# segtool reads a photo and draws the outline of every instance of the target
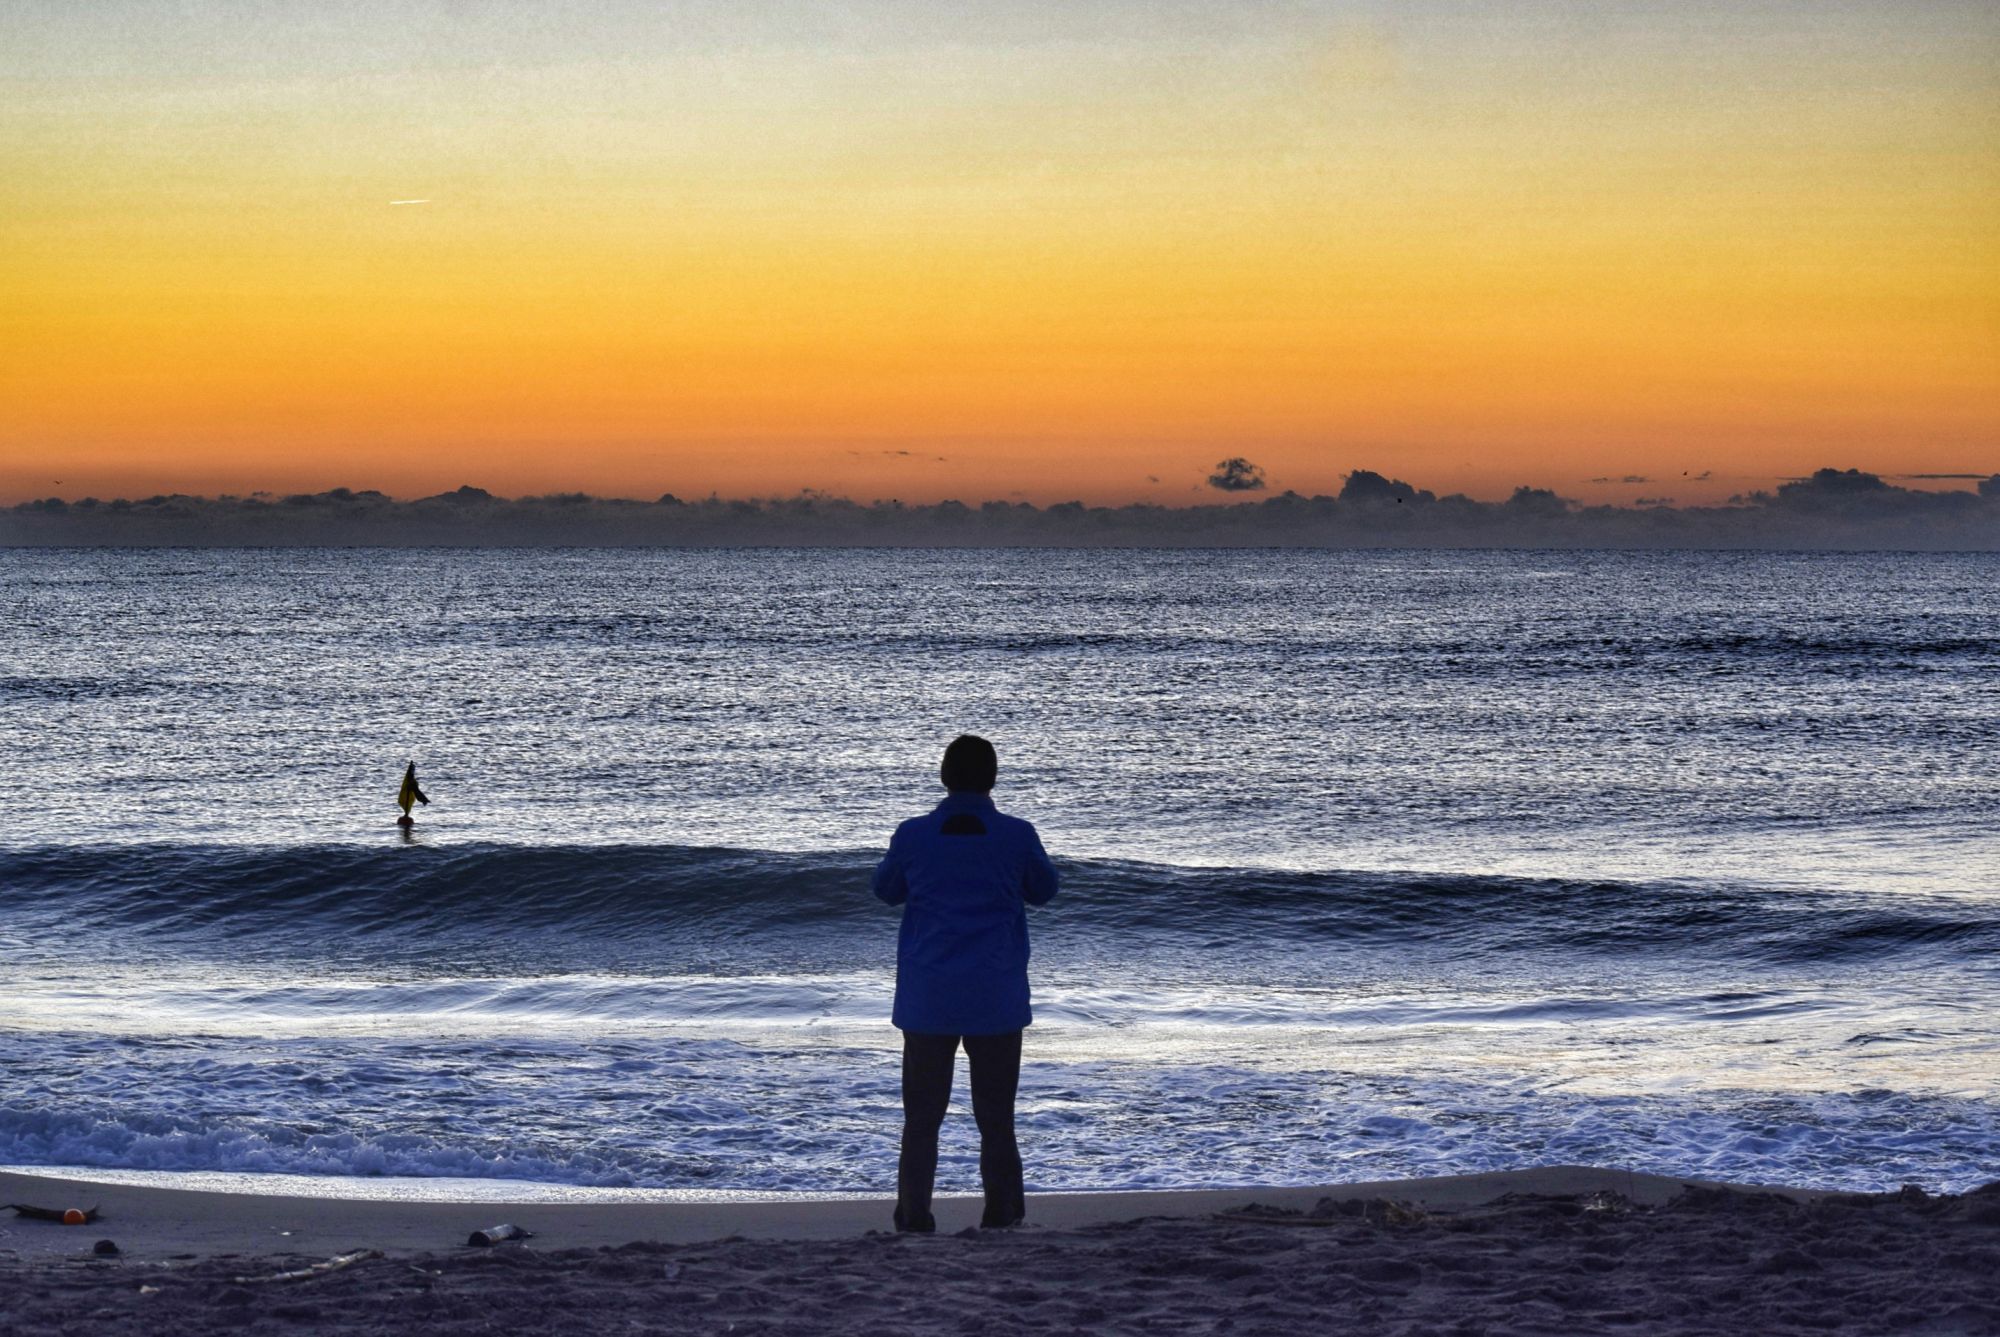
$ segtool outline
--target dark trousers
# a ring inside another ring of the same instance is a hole
[[[1020,1067],[1022,1031],[991,1035],[939,1035],[905,1032],[902,1068],[903,1127],[899,1165],[896,1225],[905,1230],[934,1230],[931,1208],[938,1154],[938,1134],[949,1103],[956,1051],[962,1042],[968,1058],[972,1105],[981,1140],[980,1167],[985,1200],[982,1227],[1005,1227],[1023,1220],[1025,1213],[1022,1167],[1014,1130],[1014,1110]]]

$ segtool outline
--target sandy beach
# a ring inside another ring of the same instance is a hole
[[[0,1223],[0,1332],[189,1333],[221,1329],[321,1333],[533,1331],[579,1324],[594,1331],[763,1333],[1026,1332],[1294,1332],[1359,1327],[1386,1333],[1763,1332],[2000,1333],[2000,1185],[1961,1195],[1850,1195],[1706,1184],[1616,1170],[1556,1168],[1303,1189],[1036,1195],[1028,1228],[977,1232],[977,1199],[941,1199],[936,1237],[887,1234],[888,1204],[879,1201],[522,1203],[359,1200],[181,1190],[0,1174],[0,1199],[46,1206],[97,1206],[100,1217],[81,1227],[11,1217]],[[534,1232],[532,1240],[478,1249],[466,1237],[505,1220]],[[92,1249],[108,1238],[120,1252],[100,1257]]]

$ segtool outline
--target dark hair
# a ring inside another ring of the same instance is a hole
[[[982,737],[967,734],[958,736],[946,748],[940,770],[940,779],[947,789],[956,792],[990,792],[997,778],[997,757],[992,744]]]

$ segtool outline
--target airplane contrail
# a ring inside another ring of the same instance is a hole
[[[406,199],[388,201],[392,205],[414,205],[427,204],[431,202],[429,199]]]

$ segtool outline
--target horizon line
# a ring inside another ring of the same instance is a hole
[[[1273,487],[1261,478],[1247,485],[1209,484],[1210,493],[1185,501],[1141,499],[1087,502],[1079,496],[1037,504],[1017,493],[974,500],[946,496],[933,501],[906,500],[897,496],[856,497],[806,485],[792,492],[725,495],[713,488],[704,496],[682,496],[668,489],[653,497],[604,494],[564,489],[503,495],[470,483],[435,493],[395,495],[377,488],[338,485],[314,491],[283,492],[262,488],[240,493],[156,492],[146,496],[24,496],[0,506],[12,510],[147,506],[179,501],[213,504],[296,505],[313,502],[369,503],[408,506],[432,502],[456,504],[589,503],[642,506],[827,504],[868,508],[1073,509],[1120,511],[1180,512],[1283,501],[1334,502],[1368,501],[1395,504],[1469,503],[1478,506],[1502,505],[1527,499],[1595,511],[1655,512],[1751,509],[1768,499],[1831,479],[1837,484],[1929,496],[1984,496],[2000,492],[2000,473],[1910,474],[1826,466],[1811,474],[1774,476],[1775,491],[1758,488],[1715,502],[1680,503],[1670,496],[1629,501],[1591,501],[1561,494],[1556,488],[1517,483],[1503,500],[1484,500],[1463,492],[1441,493],[1367,469],[1349,470],[1338,494]],[[1907,488],[1902,481],[1971,481],[1973,488]],[[1607,480],[1589,479],[1584,486],[1600,485]]]

